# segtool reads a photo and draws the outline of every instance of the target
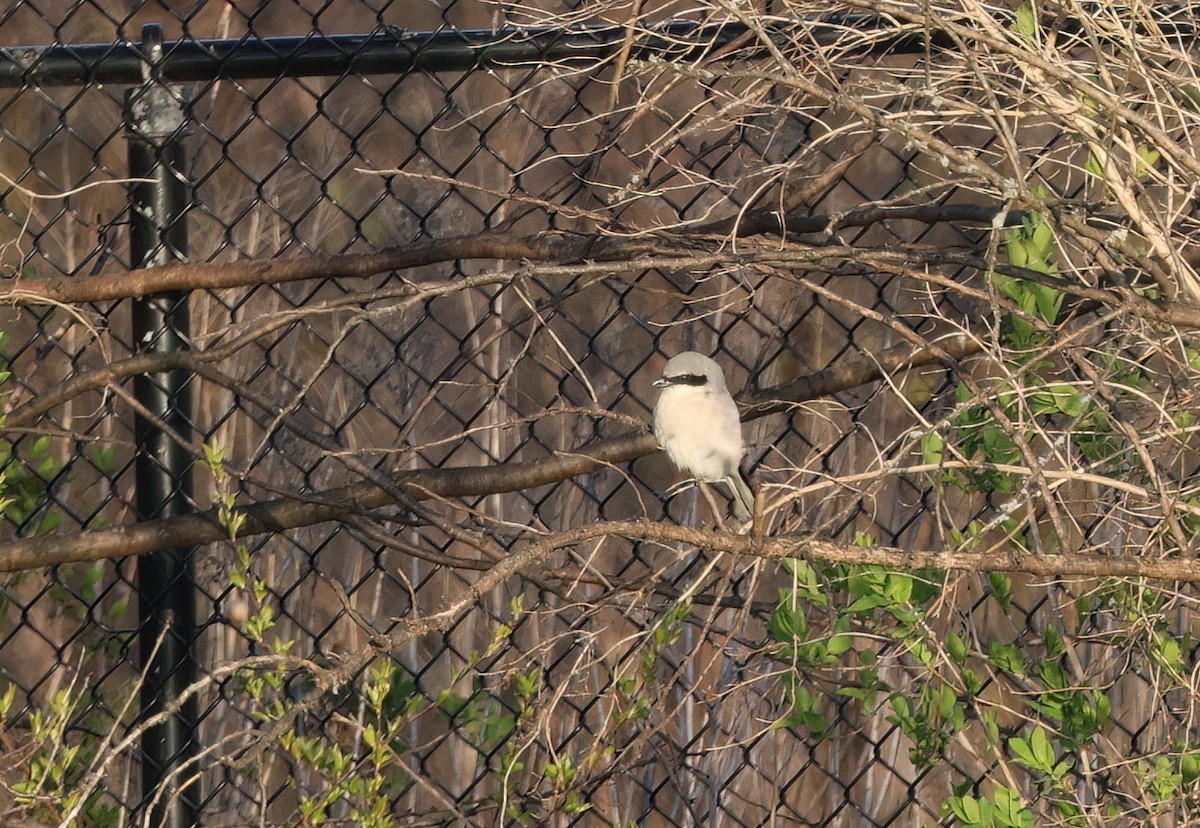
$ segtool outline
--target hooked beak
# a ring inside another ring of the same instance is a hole
[[[669,380],[665,378],[661,378],[652,382],[652,386],[659,388],[665,387],[671,384]]]

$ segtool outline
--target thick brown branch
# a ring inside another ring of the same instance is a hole
[[[381,652],[396,652],[421,635],[449,630],[486,595],[509,579],[543,565],[555,551],[598,538],[613,537],[691,546],[725,553],[775,559],[798,557],[829,562],[879,565],[897,569],[936,569],[985,572],[992,571],[1024,572],[1048,578],[1122,576],[1200,582],[1200,562],[1192,560],[1151,560],[1134,557],[1113,557],[1094,555],[1062,555],[978,554],[967,552],[913,551],[892,548],[845,546],[793,534],[759,541],[751,537],[674,525],[658,521],[624,521],[594,524],[541,538],[490,567],[463,593],[448,599],[437,611],[402,620],[397,628],[320,676],[317,688],[270,726],[256,751],[272,746],[303,712],[311,709],[328,690],[344,686]]]
[[[432,496],[458,498],[510,492],[560,481],[607,465],[623,463],[657,450],[657,443],[650,434],[637,434],[603,442],[576,454],[554,456],[537,461],[508,463],[495,466],[425,470],[397,475],[394,480],[407,496],[417,501]],[[97,560],[125,555],[138,555],[169,548],[206,544],[227,538],[212,511],[149,521],[71,536],[50,535],[0,544],[0,573],[76,561]],[[277,500],[245,507],[242,511],[247,517],[242,536],[281,531],[342,518],[360,511],[392,504],[395,500],[388,492],[367,481],[325,491],[311,501]]]
[[[133,376],[179,369],[194,370],[198,360],[193,352],[179,352],[170,354],[150,353],[135,355],[77,375],[39,395],[25,404],[13,409],[5,420],[7,428],[20,429],[30,426],[47,413],[86,392],[105,388]]]
[[[409,498],[420,499],[430,494],[445,497],[468,497],[509,492],[554,483],[612,464],[625,463],[658,450],[656,441],[649,434],[635,434],[593,444],[574,454],[561,454],[534,461],[509,463],[488,467],[430,469],[398,475],[395,480]],[[0,571],[12,571],[53,564],[152,552],[167,548],[203,544],[225,539],[225,533],[211,512],[167,518],[69,536],[55,535],[0,544]],[[873,355],[859,355],[810,376],[773,388],[754,392],[745,398],[747,420],[786,410],[789,406],[879,379],[884,373],[909,365],[936,363],[944,351],[957,359],[979,350],[979,344],[963,336],[954,336],[924,350],[904,344]],[[310,501],[278,500],[242,507],[248,518],[242,536],[279,531],[343,518],[358,511],[392,504],[395,498],[368,481],[316,494]],[[182,354],[156,357],[140,356],[114,364],[110,381],[134,373],[178,367],[198,367],[193,355]]]
[[[313,279],[366,277],[386,272],[463,259],[487,259],[570,262],[593,261],[620,261],[660,251],[661,242],[586,235],[541,234],[527,237],[501,233],[483,233],[464,237],[422,241],[369,254],[348,254],[210,264],[178,264],[82,279],[12,280],[0,293],[0,301],[19,304],[103,302],[169,291],[233,288]],[[999,212],[993,207],[966,205],[910,205],[881,207],[871,206],[834,215],[788,216],[782,226],[790,233],[818,232],[897,219],[909,219],[932,223],[944,221],[990,222]],[[756,211],[738,220],[726,219],[692,231],[691,235],[725,235],[735,226],[742,237],[781,230],[780,215],[771,211]],[[1011,222],[1017,214],[1012,212],[1005,221]]]
[[[942,362],[948,357],[955,360],[980,352],[984,346],[979,340],[964,334],[955,334],[939,340],[927,347],[914,349],[913,345],[903,344],[874,354],[862,355],[841,361],[825,369],[772,388],[750,393],[741,399],[747,414],[746,419],[752,419],[787,410],[798,403],[816,399],[877,380],[900,369]]]
[[[691,545],[700,548],[772,559],[795,557],[832,563],[867,564],[907,570],[926,569],[983,572],[1021,572],[1049,578],[1066,577],[1139,577],[1200,583],[1200,559],[1153,559],[1136,556],[1113,556],[1090,554],[1030,554],[1014,550],[990,550],[986,555],[968,551],[912,550],[888,547],[863,548],[852,544],[841,544],[804,535],[792,534],[757,540],[751,536],[709,531],[660,522],[631,521],[592,525],[575,531],[579,542],[602,534]]]
[[[554,260],[575,261],[589,255],[597,240],[589,236],[516,236],[509,234],[484,233],[466,237],[415,242],[409,245],[367,254],[346,254],[283,259],[241,261],[219,264],[178,264],[82,279],[13,280],[0,294],[0,302],[31,303],[86,303],[139,297],[160,292],[205,289],[222,289],[314,279],[365,277],[381,273],[459,259]]]
[[[880,548],[865,549],[794,535],[757,541],[749,537],[709,532],[657,522],[639,521],[588,526],[569,534],[577,542],[603,534],[687,543],[711,549],[774,558],[797,556],[842,563],[868,563],[905,568],[927,568],[978,571],[1018,571],[1046,577],[1125,576],[1200,582],[1200,562],[1086,555],[1041,556],[993,550],[986,557],[969,552]],[[510,492],[559,481],[609,465],[628,462],[658,449],[652,435],[637,434],[598,443],[573,454],[560,454],[537,461],[509,463],[491,467],[436,469],[398,474],[395,479],[408,497],[418,500],[430,497],[467,497]],[[211,512],[151,521],[72,536],[48,536],[0,544],[0,571],[13,571],[48,565],[152,552],[171,547],[197,545],[223,540],[226,534]],[[753,393],[745,400],[749,419],[785,409],[792,404],[877,379],[885,371],[969,355],[981,348],[977,341],[958,334],[923,350],[905,344],[871,356],[859,356],[826,370],[766,391]],[[370,482],[362,482],[325,492],[309,501],[281,500],[246,506],[243,536],[280,531],[345,517],[395,502],[391,494]]]
[[[132,275],[159,279],[139,282],[139,289],[157,290],[195,285],[184,278],[199,272],[212,277],[212,283],[244,284],[237,279],[322,276],[355,275],[434,261],[443,256],[561,256],[583,253],[583,243],[604,243],[606,256],[619,249],[632,249],[619,240],[574,237],[571,242],[484,235],[377,254],[223,266],[174,266]],[[635,434],[585,447],[575,454],[483,468],[447,468],[405,473],[394,478],[397,489],[415,500],[431,495],[455,498],[510,492],[561,481],[612,464],[624,463],[657,450],[656,442],[649,435]],[[91,560],[219,541],[226,536],[212,514],[203,512],[77,535],[27,539],[0,545],[0,572],[74,561]],[[981,342],[960,333],[919,348],[907,343],[876,354],[854,357],[811,375],[774,388],[751,392],[742,400],[748,420],[786,410],[791,406],[876,380],[905,367],[955,361],[983,349]],[[367,481],[316,494],[309,500],[284,499],[247,505],[244,535],[276,532],[336,519],[396,502],[384,487]],[[11,414],[9,425],[26,426],[51,407],[89,388],[104,387],[131,375],[177,368],[199,369],[203,355],[194,353],[166,356],[136,356],[69,383],[48,399]],[[1146,316],[1179,324],[1197,323],[1194,309],[1181,306],[1164,309],[1128,291],[1111,292],[1076,286],[1075,290],[1115,304],[1120,303]],[[975,256],[925,250],[923,257],[970,266],[983,266]],[[896,210],[869,209],[851,220],[868,222],[901,216]],[[986,220],[981,207],[955,207],[958,219]],[[931,220],[951,213],[906,207],[908,216]],[[100,299],[112,282],[100,279],[68,284],[61,298],[80,285],[101,285]],[[806,249],[800,259],[832,254],[830,249]],[[765,254],[787,259],[786,250]],[[649,248],[645,242],[638,242],[643,253]]]

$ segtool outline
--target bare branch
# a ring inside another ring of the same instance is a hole
[[[416,241],[409,245],[367,254],[345,254],[287,259],[205,264],[177,264],[85,279],[18,280],[0,291],[0,302],[19,304],[100,302],[180,290],[224,289],[316,279],[367,277],[381,273],[462,259],[522,260],[565,263],[585,261],[621,261],[648,255],[666,255],[669,251],[662,240],[611,238],[587,235],[544,234],[524,236],[490,232],[456,238]],[[776,211],[759,211],[746,215],[736,227],[741,236],[784,231],[791,233],[823,232],[905,218],[924,222],[959,221],[991,222],[999,212],[995,208],[967,205],[918,205],[856,210],[841,215],[789,217],[782,221]],[[698,244],[706,234],[728,232],[734,219],[723,219],[693,233]],[[1019,214],[1011,214],[1005,222],[1019,221]]]

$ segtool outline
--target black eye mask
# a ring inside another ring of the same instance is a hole
[[[705,375],[697,374],[682,374],[669,377],[664,377],[668,384],[677,385],[702,386],[708,384],[708,379]]]

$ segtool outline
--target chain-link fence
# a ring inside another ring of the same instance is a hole
[[[978,251],[987,223],[929,221],[905,215],[801,235],[814,250],[807,266],[739,258],[718,242],[742,219],[801,210],[831,218],[864,205],[950,207],[979,200],[945,183],[936,152],[879,129],[849,129],[859,115],[754,73],[754,24],[731,13],[723,28],[682,8],[649,11],[638,27],[621,28],[631,12],[581,5],[546,10],[478,2],[13,3],[0,19],[10,89],[0,92],[3,268],[13,287],[111,283],[175,259],[216,265],[205,288],[173,294],[190,363],[142,363],[140,291],[85,302],[42,302],[4,311],[9,425],[4,445],[13,539],[102,531],[161,513],[140,500],[138,448],[182,465],[158,480],[158,500],[188,512],[227,503],[331,504],[338,488],[387,481],[386,473],[570,459],[582,446],[630,433],[647,421],[664,359],[684,349],[713,354],[743,399],[917,342],[944,342],[991,312],[986,294],[935,290],[884,256],[889,249]],[[176,552],[83,561],[9,575],[3,589],[0,686],[17,688],[7,729],[44,738],[60,713],[62,744],[80,749],[34,793],[102,778],[76,814],[42,813],[46,824],[72,816],[80,825],[148,820],[155,798],[138,753],[105,740],[122,739],[143,715],[136,698],[161,647],[194,664],[175,678],[202,682],[166,762],[188,760],[194,806],[203,824],[911,825],[954,819],[942,806],[1004,765],[934,698],[921,651],[896,642],[875,649],[872,626],[851,643],[835,614],[813,610],[803,637],[826,642],[822,656],[778,649],[780,587],[796,595],[797,571],[672,541],[592,537],[481,591],[480,579],[542,537],[641,516],[663,524],[705,525],[714,521],[702,488],[663,499],[678,476],[661,454],[612,463],[551,483],[495,488],[492,494],[356,508],[339,500],[323,519]],[[887,381],[838,382],[747,423],[748,469],[772,502],[776,524],[867,547],[931,548],[1006,529],[1014,509],[1005,486],[943,488],[929,474],[884,471],[929,455],[912,434],[951,416],[966,371],[951,356],[886,372]],[[1185,733],[1186,705],[1155,694],[1145,668],[1122,669],[1099,637],[1111,631],[1066,586],[929,572],[908,590],[946,589],[946,605],[926,623],[986,651],[988,641],[1039,648],[1050,657],[1055,621],[1074,606],[1077,637],[1097,636],[1087,676],[1105,684],[1114,714],[1095,719],[1116,756],[1154,752]],[[184,126],[168,126],[188,189],[177,213],[150,214],[149,244],[137,241],[126,91],[165,82]],[[862,74],[893,90],[881,110],[902,115],[907,84],[940,60],[895,22],[841,19],[822,31],[863,33],[837,63],[804,67],[815,83],[855,84]],[[1088,546],[1117,545],[1112,509],[1083,483],[1055,488]],[[398,249],[401,258],[449,239],[488,237],[484,252],[429,257],[413,266],[358,270],[343,255]],[[1023,692],[980,671],[972,722],[1019,734],[1006,694]],[[196,603],[194,632],[176,616],[187,604],[159,607],[166,638],[147,625],[146,561],[176,555],[157,571],[155,591],[185,589]],[[316,259],[331,275],[233,280],[233,263]],[[583,251],[567,264],[520,262],[500,245],[563,237]],[[1060,132],[1031,124],[1022,147],[1049,164],[1067,153]],[[978,288],[977,267],[925,260],[923,274]],[[950,125],[954,144],[987,155],[1004,137]],[[147,409],[134,378],[171,377],[162,412]],[[1068,774],[1089,798],[1114,783],[1081,764]],[[143,24],[163,26],[165,61],[154,69]],[[871,267],[834,261],[849,247],[882,251]],[[36,804],[8,766],[8,803]],[[164,434],[172,448],[147,449],[140,427]],[[356,803],[385,802],[372,823]],[[890,693],[914,700],[906,708],[883,703]],[[1085,185],[1061,176],[1065,198]]]

